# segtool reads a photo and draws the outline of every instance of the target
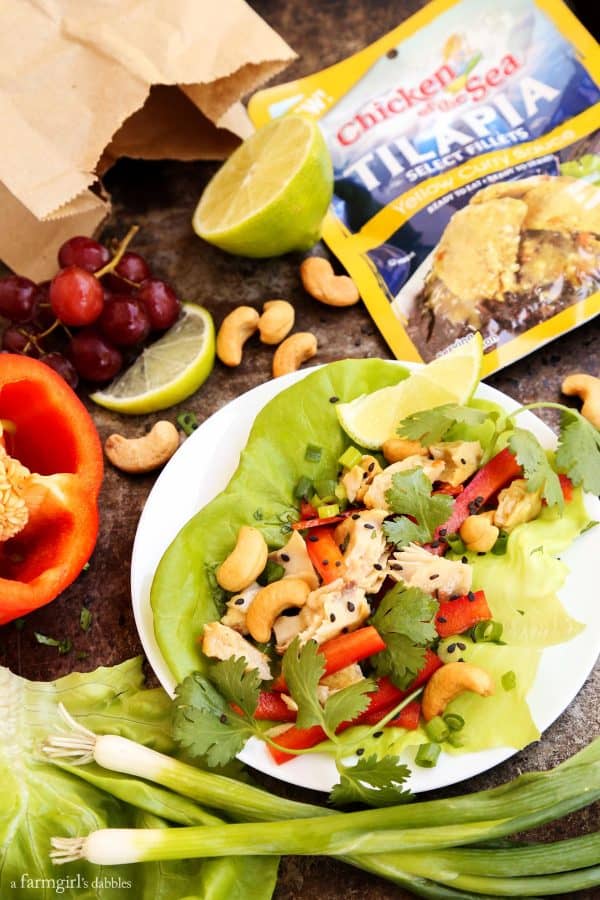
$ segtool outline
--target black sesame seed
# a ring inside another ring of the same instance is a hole
[[[462,663],[464,663],[465,662],[464,658],[460,657],[457,661],[457,662]]]
[[[439,547],[440,545],[440,541],[436,539],[430,543],[431,548],[435,549]]]
[[[290,559],[289,555],[285,553],[281,553],[280,555],[280,559],[284,562],[288,562]]]
[[[380,571],[384,568],[383,567],[381,564],[377,563],[375,563],[373,567],[375,570]]]
[[[242,606],[244,603],[244,597],[237,597],[235,601],[235,605]]]
[[[219,721],[223,724],[227,724],[228,720],[227,716],[225,714],[221,714],[220,718],[219,716]]]
[[[367,522],[363,524],[366,529],[373,530],[375,527],[375,525],[371,523]]]
[[[329,398],[329,402],[333,404],[339,402],[339,397],[335,396],[333,396]]]
[[[441,528],[439,531],[440,538],[441,537],[445,537],[447,534],[447,529],[445,528]]]
[[[362,476],[363,481],[364,480],[368,478],[368,473],[369,472],[365,471]]]
[[[334,623],[336,621],[336,617],[335,614],[331,613],[329,619],[330,617],[330,622]]]
[[[462,457],[461,456],[460,461],[462,465],[466,465],[466,459]]]
[[[462,562],[463,564],[467,564],[468,562],[468,558],[465,556],[462,557]]]
[[[443,624],[447,622],[447,620],[446,618],[442,616],[438,616],[437,619],[438,622]]]
[[[355,610],[355,605],[353,602],[349,601],[347,603],[347,608],[349,612],[354,612]]]
[[[474,501],[477,506],[481,506],[484,502],[484,499],[486,499],[482,496],[477,496]]]
[[[370,473],[374,470],[375,466],[375,462],[372,462],[368,467],[367,471]]]
[[[342,564],[342,562],[338,560],[336,561],[335,562],[335,567],[340,567]]]
[[[462,642],[457,642],[456,646],[462,651],[466,650],[466,644]]]
[[[358,520],[360,518],[360,514],[359,513],[355,513],[350,517],[354,520]]]
[[[392,563],[389,568],[395,571],[401,571],[403,567],[400,564],[396,563]]]
[[[329,560],[325,559],[324,558],[321,562],[322,565],[325,566],[329,565]]]
[[[457,645],[456,643],[451,643],[446,648],[448,653],[454,653],[456,649]]]
[[[475,594],[471,591],[469,591],[467,595],[469,602],[474,602],[476,598],[475,599]]]
[[[434,580],[438,578],[439,578],[439,573],[435,573],[429,576],[429,580]]]
[[[318,542],[319,539],[318,536],[312,534],[308,536],[308,540],[311,542]]]
[[[356,750],[356,754],[357,756],[361,756],[365,753],[364,748],[359,748]]]
[[[341,633],[343,634],[347,634],[349,631],[348,627],[344,627]]]
[[[384,732],[380,730],[373,733],[373,737],[376,738],[377,738],[381,737],[384,733]]]
[[[483,556],[487,554],[483,551],[478,551],[478,556]]]

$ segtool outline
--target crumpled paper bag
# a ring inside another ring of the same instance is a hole
[[[286,43],[242,0],[3,0],[0,48],[0,258],[18,273],[40,280],[56,270],[56,250],[62,241],[77,233],[91,233],[108,212],[109,204],[97,180],[120,156],[189,160],[223,158],[253,129],[239,100],[285,66],[296,56]]]

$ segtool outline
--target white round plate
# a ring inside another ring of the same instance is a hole
[[[140,638],[149,662],[165,690],[173,695],[176,684],[156,642],[150,598],[150,590],[154,573],[163,554],[186,522],[225,488],[234,472],[256,415],[272,397],[318,368],[312,367],[272,380],[253,389],[229,403],[208,419],[185,441],[158,478],[149,496],[139,522],[133,549],[131,582],[134,614]],[[596,582],[595,561],[600,554],[599,527],[582,534],[561,557],[569,565],[570,575],[559,595],[567,611],[587,627],[569,642],[544,649],[534,684],[528,696],[531,712],[540,731],[545,730],[574,699],[593,667],[600,649],[600,606],[591,587]],[[240,755],[242,761],[265,773],[290,783],[322,791],[329,791],[338,778],[333,760],[324,754],[310,754],[277,767],[262,742],[252,737]],[[413,768],[409,784],[414,793],[435,789],[469,778],[498,764],[516,752],[514,748],[497,748],[458,756],[443,755],[434,769]],[[548,449],[557,444],[553,432],[535,416],[527,412],[519,417],[519,426],[532,431]],[[496,402],[510,412],[519,406],[510,397],[482,383],[475,396]],[[587,504],[591,519],[600,520],[600,501],[588,495]],[[200,472],[211,472],[211,479],[197,477]],[[419,365],[398,363],[410,369],[418,369]],[[407,750],[406,761],[410,763],[413,753]]]

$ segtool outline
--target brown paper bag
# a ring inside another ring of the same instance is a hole
[[[242,0],[97,0],[91,4],[73,0],[4,0],[0,46],[0,258],[17,272],[39,280],[56,271],[56,249],[69,235],[92,232],[108,212],[108,199],[99,188],[98,177],[121,156],[188,160],[224,158],[253,129],[239,100],[294,59],[293,50]]]

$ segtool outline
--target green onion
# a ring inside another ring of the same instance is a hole
[[[444,721],[451,732],[456,732],[460,731],[464,727],[465,721],[463,717],[457,714],[453,713],[449,713],[443,716]]]
[[[57,647],[59,655],[67,655],[72,649],[72,641],[68,637],[61,640],[56,639],[38,632],[34,632],[34,637],[38,643],[46,646]]]
[[[281,579],[285,573],[285,568],[280,564],[268,559],[266,565],[262,573],[258,576],[257,580],[258,584],[264,587],[265,586]]]
[[[87,632],[91,626],[92,622],[92,615],[89,609],[85,606],[81,608],[80,617],[80,627],[82,631]]]
[[[441,750],[441,746],[435,742],[428,743],[422,744],[419,747],[415,757],[415,762],[418,766],[426,768],[431,768],[436,766]]]
[[[295,488],[294,495],[297,499],[307,499],[313,490],[313,482],[306,476],[301,476]]]
[[[315,492],[326,502],[334,502],[336,498],[335,489],[336,491],[337,483],[334,479],[324,479],[315,482]]]
[[[320,446],[312,444],[308,444],[306,448],[305,456],[305,460],[311,462],[320,462],[322,455],[322,449]]]
[[[447,739],[447,743],[456,748],[460,748],[460,747],[464,746],[464,741],[459,732],[453,732],[449,734]]]
[[[319,518],[326,518],[333,517],[338,515],[340,510],[338,504],[325,504],[327,505],[322,505],[317,508]]]
[[[345,468],[351,469],[361,461],[363,454],[354,446],[350,445],[338,459],[338,463]]]
[[[508,539],[509,535],[505,532],[500,532],[500,533],[493,547],[492,548],[491,553],[495,555],[504,555],[507,550]]]
[[[447,724],[441,716],[435,716],[425,725],[425,730],[429,738],[434,742],[440,743],[447,739],[449,735],[449,728]]]
[[[496,642],[500,640],[503,632],[503,627],[502,623],[492,620],[480,621],[472,628],[471,633],[472,640],[476,642]]]
[[[467,552],[466,547],[464,543],[458,534],[454,534],[446,537],[445,539],[448,544],[451,551],[459,555],[463,555]]]
[[[199,423],[195,414],[189,411],[185,411],[178,415],[176,420],[178,425],[185,434],[189,436],[199,427]]]
[[[316,493],[310,498],[310,503],[316,510],[321,505],[323,505],[323,501],[321,497]]]
[[[516,675],[514,671],[511,670],[504,673],[501,678],[502,687],[503,687],[505,691],[509,691],[515,689],[517,682]]]
[[[341,482],[336,485],[334,492],[336,498],[340,501],[346,501],[348,496],[345,486]]]

